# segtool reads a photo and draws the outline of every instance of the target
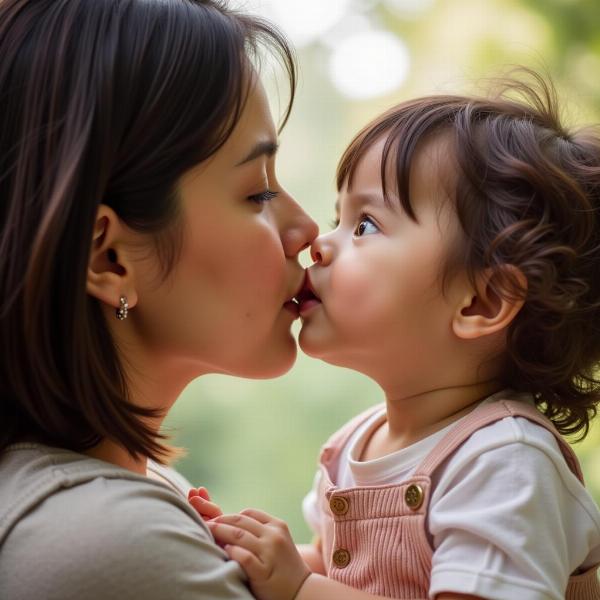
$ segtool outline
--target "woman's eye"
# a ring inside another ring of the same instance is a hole
[[[278,196],[278,192],[273,191],[269,190],[265,190],[265,191],[258,194],[251,195],[246,198],[249,200],[257,204],[262,204],[272,200]]]
[[[379,232],[379,228],[377,226],[372,220],[369,216],[363,216],[359,221],[357,227],[355,228],[354,235],[358,237],[375,233]]]

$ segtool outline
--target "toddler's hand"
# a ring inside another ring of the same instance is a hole
[[[250,581],[251,592],[260,600],[292,600],[310,574],[310,570],[298,552],[285,523],[261,511],[248,508],[237,515],[222,515],[207,523],[218,543],[222,545],[230,558],[237,561],[245,571]]]
[[[188,501],[193,508],[199,513],[203,520],[208,521],[223,514],[223,513],[219,506],[211,501],[208,491],[203,487],[198,488],[191,488],[188,493]]]

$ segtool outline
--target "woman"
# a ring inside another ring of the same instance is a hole
[[[200,374],[220,372],[249,377],[271,377],[285,372],[293,363],[297,349],[289,327],[298,314],[294,298],[304,278],[296,256],[317,235],[316,225],[280,186],[275,175],[276,132],[263,89],[252,66],[258,49],[266,44],[284,61],[294,95],[295,69],[291,51],[279,33],[260,20],[235,13],[213,0],[3,0],[0,4],[0,285],[2,289],[0,373],[0,596],[4,598],[250,598],[237,568],[214,543],[205,526],[186,502],[176,474],[161,466],[170,454],[158,428],[184,386]]]

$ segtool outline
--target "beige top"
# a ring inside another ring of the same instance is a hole
[[[103,600],[107,598],[157,600],[250,600],[252,596],[244,584],[242,571],[215,543],[207,528],[182,494],[185,481],[173,471],[154,466],[152,477],[145,477],[107,463],[66,450],[28,443],[12,445],[0,455],[0,597],[15,600]]]

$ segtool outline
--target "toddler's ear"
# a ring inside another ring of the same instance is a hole
[[[527,281],[521,270],[512,265],[504,265],[500,268],[483,270],[476,278],[476,289],[470,287],[457,307],[452,324],[454,334],[461,339],[474,339],[490,335],[503,330],[509,326],[524,304],[527,287]],[[499,289],[506,290],[506,293],[497,293]]]

